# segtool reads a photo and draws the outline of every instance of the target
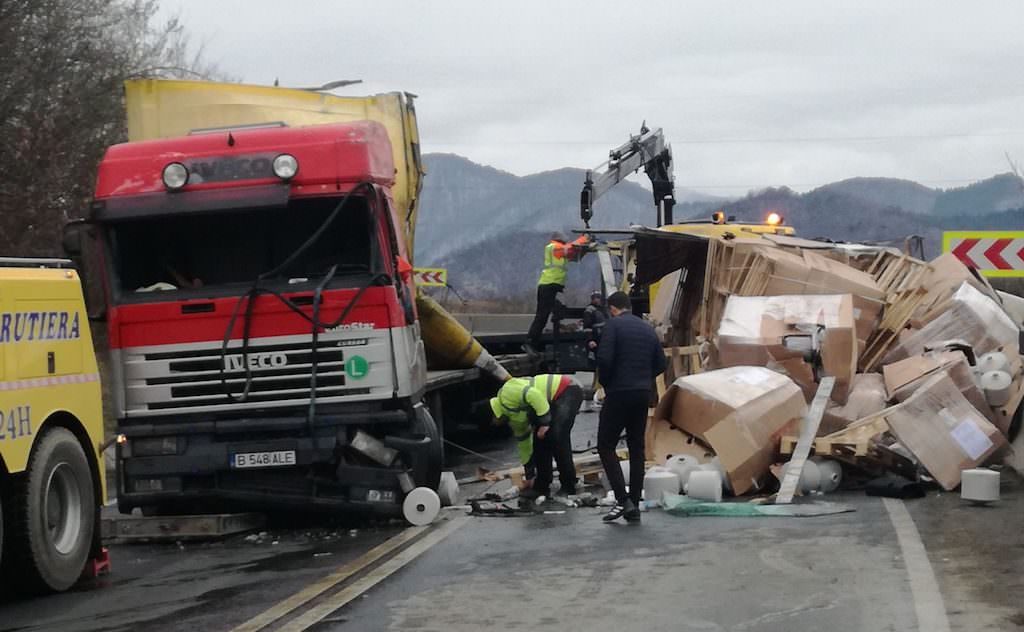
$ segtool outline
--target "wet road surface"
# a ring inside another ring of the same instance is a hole
[[[113,574],[87,582],[67,594],[0,604],[0,630],[132,630],[163,631],[232,630],[296,594],[299,608],[269,622],[264,629],[469,631],[474,630],[758,630],[1024,630],[1024,530],[1024,487],[1016,477],[1004,475],[1003,501],[992,507],[965,506],[955,494],[930,492],[928,498],[901,503],[844,491],[828,498],[855,506],[853,513],[813,518],[678,518],[656,510],[645,513],[642,525],[604,525],[596,508],[523,518],[465,517],[461,511],[445,511],[444,520],[421,532],[411,532],[402,524],[299,524],[276,517],[262,538],[239,536],[217,543],[113,546]],[[468,455],[449,445],[449,454],[459,475],[515,460],[510,441],[492,438],[460,441],[482,456]],[[573,435],[577,448],[592,442],[597,415],[581,415]],[[405,537],[405,541],[363,568],[368,551]],[[332,573],[344,580],[314,586]],[[482,484],[463,489],[478,494]]]

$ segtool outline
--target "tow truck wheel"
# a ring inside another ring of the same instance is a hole
[[[0,486],[0,569],[2,569],[4,537],[3,508],[3,490]]]
[[[72,433],[62,428],[53,428],[42,436],[30,460],[27,476],[16,496],[12,496],[9,511],[14,512],[10,537],[15,541],[8,552],[17,556],[16,564],[29,589],[59,591],[68,589],[79,579],[87,561],[93,540],[97,509],[94,496],[91,471],[82,448]]]

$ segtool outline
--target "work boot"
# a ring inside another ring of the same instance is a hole
[[[637,504],[632,501],[627,501],[632,508],[633,509],[628,509],[624,512],[623,516],[626,521],[632,523],[639,523],[641,520],[641,512]]]
[[[634,512],[637,514],[637,520],[639,517],[639,511],[635,505],[631,500],[627,499],[626,501],[620,503],[618,502],[607,512],[603,518],[603,521],[609,523]]]

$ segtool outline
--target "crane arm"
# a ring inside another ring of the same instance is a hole
[[[672,223],[672,209],[675,203],[671,147],[666,142],[661,128],[650,130],[642,124],[640,135],[630,137],[629,141],[609,152],[609,160],[595,168],[586,172],[586,179],[581,195],[581,217],[588,229],[590,220],[593,216],[593,204],[609,190],[628,176],[642,168],[651,180],[655,204],[658,211],[658,226]]]

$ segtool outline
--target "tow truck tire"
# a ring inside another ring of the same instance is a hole
[[[12,539],[8,552],[19,573],[20,580],[28,592],[63,591],[75,584],[81,575],[92,548],[97,509],[94,496],[92,475],[86,456],[74,435],[64,428],[52,428],[42,436],[30,459],[27,475],[11,498],[8,510],[12,515],[8,537]]]
[[[2,481],[0,481],[0,576],[2,576],[3,562],[4,531],[4,527],[3,504],[4,500],[3,495]]]

